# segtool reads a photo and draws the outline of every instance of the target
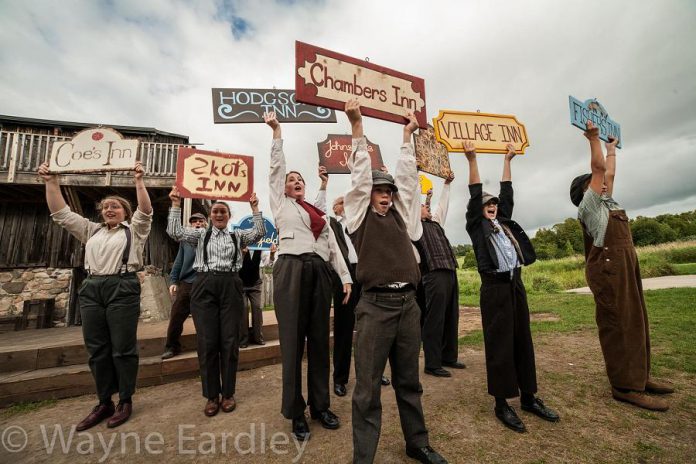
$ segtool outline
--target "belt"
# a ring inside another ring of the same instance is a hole
[[[135,276],[138,274],[134,271],[121,273],[109,274],[94,274],[87,270],[88,274],[87,278],[115,277],[115,276],[120,277],[130,277]]]
[[[198,274],[217,275],[231,276],[234,275],[239,274],[237,273],[239,272],[230,270],[228,271],[224,271],[211,270],[207,271],[199,271]]]
[[[315,259],[320,259],[321,261],[325,261],[320,255],[316,253],[311,252],[309,253],[305,253],[298,255],[284,254],[279,256],[278,259],[279,260],[283,258],[289,259],[293,259],[303,261],[309,261]]]
[[[403,287],[373,287],[365,291],[367,292],[372,293],[403,293],[416,290],[414,286],[410,284]]]

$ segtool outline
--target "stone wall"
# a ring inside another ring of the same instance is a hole
[[[23,312],[23,305],[25,300],[55,298],[55,306],[53,314],[53,326],[65,326],[65,321],[69,300],[70,283],[72,276],[72,269],[44,268],[29,268],[0,271],[0,316],[21,316]]]

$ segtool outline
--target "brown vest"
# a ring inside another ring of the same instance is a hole
[[[411,242],[404,221],[395,209],[390,208],[384,217],[374,212],[369,208],[361,225],[350,235],[358,256],[357,273],[357,280],[367,289],[395,282],[407,282],[417,287],[420,277],[420,273]]]

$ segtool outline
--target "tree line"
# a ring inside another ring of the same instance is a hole
[[[639,216],[629,221],[635,245],[639,246],[654,245],[668,242],[685,240],[696,239],[696,210],[677,214],[665,214],[654,217]],[[532,241],[539,259],[556,259],[584,253],[582,228],[578,220],[573,218],[569,218],[549,228],[539,229]],[[464,257],[464,267],[475,267],[475,261],[471,245],[455,245],[453,249],[457,257]]]

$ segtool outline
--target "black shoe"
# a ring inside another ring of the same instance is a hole
[[[345,384],[334,383],[334,392],[336,395],[341,397],[346,396],[347,392]]]
[[[420,448],[416,448],[406,447],[406,454],[410,457],[417,460],[422,463],[441,464],[447,464],[448,462],[437,452],[429,446],[427,446]]]
[[[452,368],[457,369],[465,369],[466,365],[463,363],[459,361],[455,361],[453,362],[442,362],[443,366]]]
[[[383,375],[381,378],[381,385],[384,386],[389,386],[391,383],[390,379],[387,377]]]
[[[517,415],[514,409],[508,405],[503,406],[505,407],[499,408],[497,407],[494,409],[496,417],[507,427],[517,432],[522,433],[526,432],[526,428],[523,423]]]
[[[165,352],[161,355],[161,359],[164,360],[169,359],[178,355],[181,353],[177,350],[169,349],[169,348],[165,350]]]
[[[239,347],[241,349],[247,348],[249,346],[248,343],[241,343]]]
[[[299,417],[292,420],[292,433],[298,441],[304,441],[309,439],[310,435],[309,427],[304,415]]]
[[[427,374],[438,377],[451,377],[451,373],[448,371],[442,368],[434,368],[436,369],[425,368],[424,371]]]
[[[310,408],[310,414],[312,419],[319,420],[322,426],[327,429],[335,429],[339,428],[340,424],[339,418],[332,412],[328,409],[323,411],[315,411]]]
[[[539,398],[534,398],[533,404],[527,405],[521,402],[521,409],[528,412],[532,413],[545,420],[552,422],[558,422],[560,419],[559,415],[554,411],[544,405],[543,401]]]

